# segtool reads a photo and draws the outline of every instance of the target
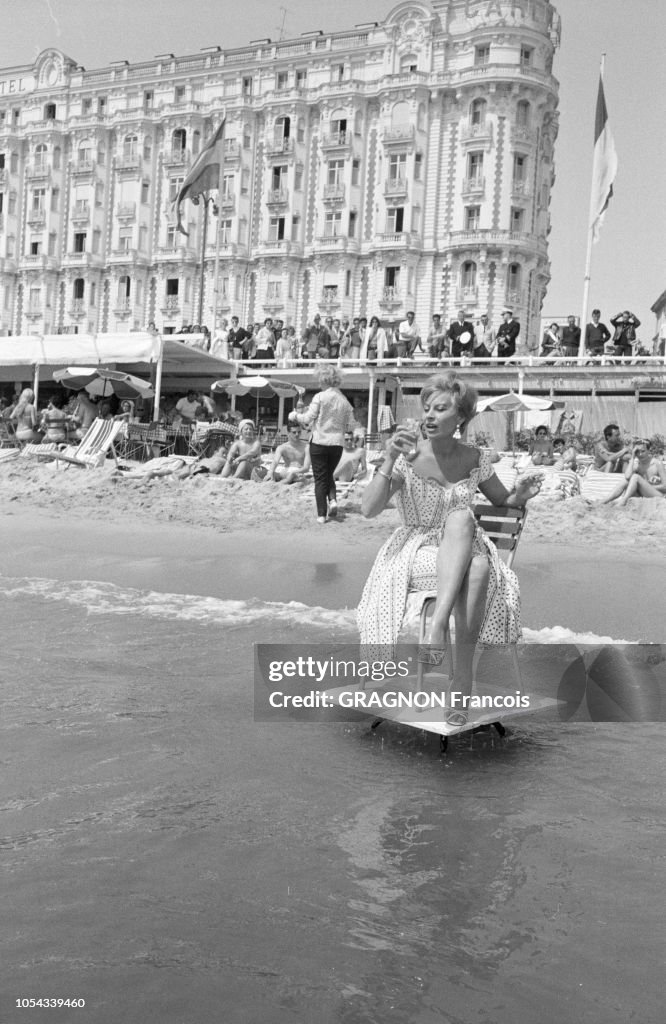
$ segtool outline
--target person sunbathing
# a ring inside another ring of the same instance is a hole
[[[34,402],[34,393],[32,389],[26,388],[21,392],[20,396],[9,417],[15,425],[15,435],[17,440],[23,442],[40,442],[41,436],[37,431],[37,417]]]
[[[301,438],[301,427],[296,424],[290,424],[288,428],[288,440],[276,448],[272,465],[270,470],[269,479],[289,484],[302,479],[310,470],[310,456],[308,444]],[[285,466],[280,466],[281,461]]]
[[[62,408],[63,404],[62,398],[58,395],[54,395],[50,400],[42,418],[41,427],[45,432],[41,443],[64,443],[67,439],[67,415]]]
[[[652,452],[649,442],[639,442],[634,447],[630,458],[624,471],[625,480],[619,484],[617,489],[606,499],[604,503],[613,503],[619,506],[624,506],[630,497],[666,497],[666,468],[663,462]]]
[[[350,482],[364,475],[367,471],[366,452],[364,448],[357,448],[355,442],[353,431],[346,431],[343,438],[343,449],[340,461],[334,472],[334,479],[339,482]]]
[[[534,437],[529,448],[529,454],[534,465],[552,465],[555,460],[553,452],[553,443],[550,437],[548,427],[541,425],[536,428]]]
[[[248,419],[243,419],[239,425],[239,437],[231,446],[228,453],[227,460],[221,475],[223,478],[250,479],[253,469],[258,469],[261,465],[261,444],[255,433],[254,422]]]

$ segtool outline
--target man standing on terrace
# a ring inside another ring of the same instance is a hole
[[[591,317],[591,322],[586,325],[585,336],[585,347],[586,353],[592,356],[598,356],[603,355],[605,343],[610,339],[611,335],[609,329],[604,323],[600,321],[600,309],[593,309]]]

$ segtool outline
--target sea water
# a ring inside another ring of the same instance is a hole
[[[461,736],[442,758],[436,738],[393,724],[371,733],[366,719],[343,723],[260,723],[253,720],[252,643],[343,641],[354,633],[353,611],[294,601],[221,599],[84,581],[0,577],[0,612],[3,624],[0,812],[4,926],[0,935],[0,1021],[90,1021],[96,1024],[251,1024],[361,1023],[550,1024],[563,1019],[608,1024],[661,1021],[660,984],[665,935],[662,889],[664,861],[663,726],[519,721],[504,740],[490,734]],[[25,997],[85,999],[85,1009],[21,1009],[15,1001]]]

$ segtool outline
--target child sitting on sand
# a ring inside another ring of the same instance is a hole
[[[536,428],[534,437],[530,445],[529,452],[534,465],[552,465],[555,461],[553,453],[553,443],[550,437],[548,427],[541,425]]]

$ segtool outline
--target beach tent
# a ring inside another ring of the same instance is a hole
[[[169,390],[209,389],[210,381],[235,372],[235,363],[218,358],[198,348],[167,336],[162,336],[148,332],[124,333],[0,337],[0,382],[17,382],[33,378],[33,389],[37,395],[40,380],[51,380],[56,369],[69,366],[103,366],[110,369],[118,369],[149,378],[155,390],[155,411],[158,407],[163,381],[168,383]]]

